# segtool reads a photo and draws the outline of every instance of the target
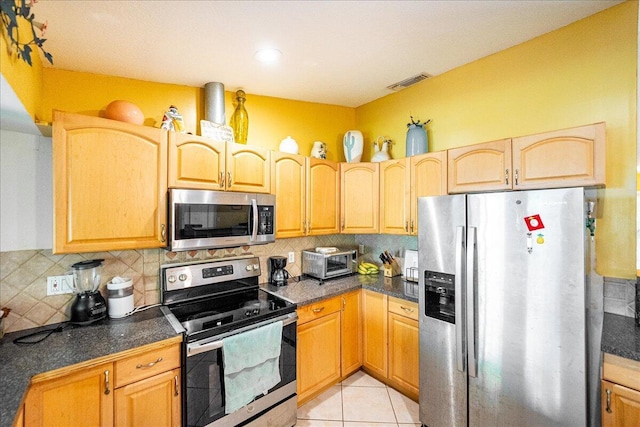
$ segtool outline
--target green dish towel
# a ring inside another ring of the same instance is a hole
[[[249,403],[258,395],[267,393],[267,391],[281,381],[279,363],[283,323],[280,321],[223,339],[223,353],[225,396],[225,412],[229,414]]]

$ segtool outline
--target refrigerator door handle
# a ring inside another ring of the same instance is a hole
[[[467,332],[468,368],[468,375],[471,377],[477,377],[476,339],[477,335],[475,317],[476,304],[475,303],[476,296],[475,283],[475,263],[476,241],[476,227],[469,227],[468,232],[468,240],[466,258],[466,310]]]
[[[465,326],[464,313],[464,298],[462,297],[464,264],[464,246],[465,226],[458,226],[456,229],[455,252],[455,282],[454,286],[455,294],[455,324],[456,346],[456,363],[458,371],[465,372],[466,366],[464,331]]]

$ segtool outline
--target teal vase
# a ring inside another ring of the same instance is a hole
[[[428,151],[428,139],[426,131],[423,125],[410,124],[408,127],[406,139],[406,155],[407,157],[425,153],[429,152]]]

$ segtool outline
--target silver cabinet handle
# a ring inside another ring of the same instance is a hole
[[[406,312],[411,313],[415,312],[413,308],[405,307],[401,305],[400,308]]]
[[[223,188],[225,184],[225,176],[224,171],[221,171],[220,174],[220,185],[219,183],[220,188]]]
[[[324,305],[323,307],[317,308],[312,309],[312,312],[315,313],[319,313],[324,310]]]
[[[161,240],[163,243],[166,242],[166,226],[165,224],[161,224]]]
[[[307,223],[304,221],[302,222],[303,234],[307,234]]]
[[[518,185],[519,171],[519,169],[515,169],[515,171],[514,182],[516,186]]]
[[[410,229],[412,234],[414,231],[414,220],[412,218],[410,225]]]
[[[110,394],[110,387],[109,370],[105,370],[104,373],[105,376],[104,385],[105,386],[104,393],[106,395]]]
[[[174,396],[178,396],[179,394],[179,379],[177,374],[174,378]]]
[[[608,413],[612,413],[611,404],[611,390],[607,389],[606,390],[606,412]]]
[[[307,221],[307,232],[310,233],[311,231],[311,225],[310,221]]]
[[[161,362],[164,359],[161,357],[159,357],[156,361],[148,363],[149,364],[137,364],[136,367],[138,369],[144,369],[152,367]]]
[[[505,172],[505,184],[508,185],[509,185],[509,169],[506,169]]]
[[[343,311],[346,306],[346,299],[343,297],[341,297],[342,299]]]
[[[409,221],[405,221],[405,232],[409,232]]]
[[[232,175],[230,171],[228,173],[228,187],[230,188],[232,185]]]

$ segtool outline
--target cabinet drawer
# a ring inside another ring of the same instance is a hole
[[[389,297],[388,304],[388,311],[406,317],[416,320],[418,320],[418,304],[413,302],[393,297]]]
[[[180,345],[176,344],[143,352],[115,362],[115,388],[120,387],[160,373],[180,367]]]
[[[341,310],[342,306],[342,300],[340,296],[324,300],[298,308],[297,312],[298,316],[298,323],[299,325],[307,322]]]
[[[603,379],[640,391],[640,362],[633,360],[605,353],[603,363]]]

